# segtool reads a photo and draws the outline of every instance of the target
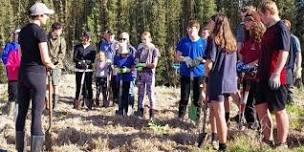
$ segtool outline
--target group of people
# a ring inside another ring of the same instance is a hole
[[[136,49],[129,43],[129,34],[125,32],[120,33],[118,40],[115,40],[115,34],[109,29],[102,34],[102,39],[98,44],[98,50],[94,44],[91,44],[91,34],[88,32],[84,32],[82,39],[82,44],[76,45],[74,48],[74,55],[73,60],[76,65],[76,91],[74,103],[74,108],[78,109],[85,104],[91,110],[93,106],[100,106],[100,93],[102,96],[102,107],[109,107],[111,100],[119,106],[119,107],[115,114],[124,116],[128,115],[129,107],[132,112],[134,105],[134,94],[135,80],[138,88],[138,110],[134,113],[143,118],[144,110],[144,97],[146,93],[150,101],[150,119],[154,118],[155,104],[154,90],[155,84],[155,71],[160,54],[158,49],[152,42],[152,38],[150,32],[142,32],[141,39],[142,43],[140,43]],[[95,70],[96,90],[96,97],[94,100],[92,87],[93,73]],[[84,75],[83,81],[81,80]]]
[[[291,89],[294,79],[301,78],[301,52],[298,38],[290,32],[291,26],[290,21],[280,19],[278,9],[274,1],[266,0],[260,3],[258,10],[251,6],[247,6],[241,9],[242,22],[238,27],[236,38],[232,32],[228,18],[223,13],[218,13],[211,17],[206,26],[202,28],[197,20],[189,20],[187,27],[187,36],[183,37],[176,45],[176,61],[180,63],[180,75],[181,97],[178,108],[178,118],[184,121],[190,96],[192,104],[195,108],[195,114],[199,123],[203,105],[207,105],[210,109],[210,122],[212,134],[212,143],[220,151],[226,151],[227,134],[228,130],[227,124],[229,120],[229,102],[231,97],[239,107],[239,113],[235,118],[240,123],[240,128],[244,127],[245,119],[249,126],[255,129],[259,127],[263,133],[263,142],[273,145],[273,127],[269,111],[273,112],[276,118],[278,142],[276,146],[280,148],[287,148],[286,142],[289,126],[289,122],[285,107],[287,101],[291,101]],[[153,120],[156,107],[155,92],[155,72],[160,55],[160,51],[152,42],[152,35],[148,32],[142,32],[141,37],[141,43],[135,48],[130,44],[128,32],[121,32],[116,41],[114,32],[107,28],[102,35],[102,39],[97,46],[91,42],[91,32],[85,31],[82,35],[82,42],[74,47],[73,60],[75,64],[76,88],[74,103],[74,108],[79,109],[85,105],[90,109],[101,106],[100,101],[100,93],[102,97],[102,107],[108,107],[112,102],[118,104],[117,115],[126,116],[134,107],[134,87],[138,86],[138,107],[135,113],[141,118],[144,114],[144,97],[146,93],[150,101],[149,112],[149,118]],[[2,57],[3,62],[6,66],[8,79],[9,105],[9,114],[13,115],[14,102],[18,102],[18,112],[16,120],[16,148],[18,152],[24,151],[24,129],[26,117],[30,101],[32,102],[31,152],[37,152],[42,150],[44,139],[41,123],[41,116],[45,106],[47,72],[52,86],[49,91],[53,92],[52,98],[53,104],[48,108],[55,108],[59,100],[58,87],[63,67],[66,50],[66,43],[62,35],[63,26],[59,23],[52,24],[50,33],[47,35],[41,26],[46,23],[48,16],[55,12],[41,2],[37,2],[30,9],[30,16],[31,22],[22,28],[13,31],[13,40],[5,46]],[[95,75],[96,93],[94,100],[92,84]]]
[[[287,140],[289,125],[289,119],[285,108],[287,103],[292,102],[290,91],[295,79],[301,78],[301,53],[299,41],[295,35],[291,34],[291,25],[290,21],[280,19],[277,6],[274,1],[266,0],[260,3],[258,10],[251,6],[247,6],[241,9],[242,22],[238,28],[237,37],[235,38],[231,29],[228,18],[223,13],[218,13],[211,18],[206,26],[199,33],[200,27],[199,23],[195,20],[191,20],[187,27],[187,31],[188,35],[180,40],[176,47],[176,59],[181,63],[180,67],[181,97],[179,104],[178,118],[184,119],[189,98],[190,89],[193,89],[193,103],[197,108],[196,112],[199,120],[202,109],[202,104],[206,104],[210,109],[210,122],[212,134],[212,145],[216,146],[217,141],[219,142],[218,147],[218,151],[226,151],[227,133],[227,124],[229,121],[229,105],[230,97],[232,97],[239,108],[239,114],[234,118],[239,122],[240,128],[244,129],[245,118],[250,128],[256,129],[259,128],[263,133],[263,142],[279,149],[287,148]],[[274,144],[273,129],[273,124],[271,119],[270,112],[275,115],[277,127],[277,139],[278,143]]]

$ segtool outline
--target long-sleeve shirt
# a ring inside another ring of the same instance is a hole
[[[63,68],[63,61],[65,57],[66,51],[66,42],[64,38],[63,37],[59,37],[55,39],[51,38],[51,36],[49,36],[48,41],[49,55],[51,59],[52,63],[53,63],[58,66],[56,67]]]
[[[91,44],[85,48],[84,47],[82,44],[79,44],[74,47],[74,53],[73,60],[76,64],[76,68],[79,69],[83,69],[83,66],[78,62],[82,62],[84,60],[87,65],[88,65],[88,69],[92,69],[93,68],[92,64],[94,63],[96,54],[96,48],[95,46]]]

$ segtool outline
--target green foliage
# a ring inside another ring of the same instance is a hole
[[[304,129],[303,127],[304,125],[304,111],[302,107],[297,105],[287,105],[287,107],[286,108],[288,113],[290,117],[290,127],[300,131]]]
[[[40,0],[55,10],[55,14],[51,16],[50,22],[45,26],[48,31],[49,25],[56,21],[62,22],[65,26],[64,33],[67,43],[68,50],[67,55],[67,61],[71,61],[71,57],[73,52],[72,46],[80,41],[82,30],[90,30],[93,34],[92,42],[97,43],[100,39],[101,33],[106,28],[112,28],[117,33],[125,31],[130,33],[131,43],[135,46],[140,43],[140,34],[144,31],[150,31],[154,42],[160,50],[161,56],[157,70],[157,84],[176,85],[178,77],[172,67],[174,61],[175,47],[180,38],[186,34],[186,26],[189,19],[198,19],[203,26],[208,20],[217,10],[225,13],[230,19],[232,28],[235,29],[236,25],[240,22],[239,13],[239,8],[250,3],[257,7],[261,0]],[[16,26],[23,27],[28,21],[27,13],[31,5],[38,0],[2,0],[0,8],[0,46],[10,39],[10,33]],[[292,31],[300,38],[302,43],[304,39],[304,4],[303,0],[276,0],[280,10],[281,16],[291,20],[293,25]]]

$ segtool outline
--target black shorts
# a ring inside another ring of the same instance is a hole
[[[270,89],[268,83],[263,83],[259,82],[257,83],[256,92],[256,105],[264,103],[268,103],[268,107],[271,112],[276,111],[284,110],[285,108],[288,93],[286,85],[281,85],[278,89],[274,90]]]

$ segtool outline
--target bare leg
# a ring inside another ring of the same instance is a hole
[[[256,109],[259,119],[261,126],[262,131],[264,136],[264,140],[268,141],[273,139],[272,136],[272,123],[271,119],[270,114],[268,111],[268,105],[267,103],[264,103],[256,105]]]
[[[288,116],[286,110],[284,109],[285,110],[276,111],[275,114],[277,126],[278,138],[279,143],[286,143],[287,137],[288,136],[289,122]]]

